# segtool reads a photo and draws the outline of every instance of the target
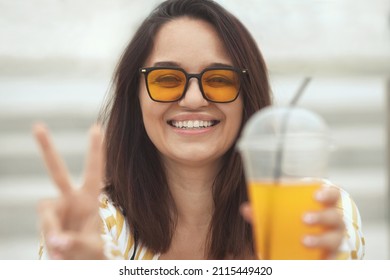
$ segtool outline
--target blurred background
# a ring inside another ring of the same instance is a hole
[[[87,130],[94,121],[109,89],[111,76],[123,49],[142,20],[161,1],[99,0],[13,0],[0,0],[0,259],[36,259],[38,255],[39,232],[37,227],[36,204],[40,199],[54,196],[58,193],[48,178],[31,132],[31,125],[37,121],[44,121],[52,131],[55,143],[66,161],[75,181],[80,180],[87,143]],[[387,165],[388,149],[387,114],[390,94],[390,0],[217,0],[240,19],[249,29],[259,44],[269,68],[275,103],[280,105],[287,104],[305,77],[313,77],[300,101],[300,106],[311,109],[322,115],[329,124],[336,149],[332,156],[329,178],[349,192],[359,207],[363,222],[366,244],[366,259],[389,259],[389,217],[388,212],[389,190]]]

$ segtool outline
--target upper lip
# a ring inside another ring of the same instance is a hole
[[[168,122],[175,121],[187,121],[191,120],[210,121],[218,121],[218,119],[210,115],[206,114],[179,114],[181,115],[177,115],[169,119],[168,118]]]

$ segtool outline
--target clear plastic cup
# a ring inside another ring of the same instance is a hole
[[[323,206],[314,199],[314,194],[321,186],[326,175],[331,144],[328,126],[320,116],[311,111],[297,107],[282,107],[270,106],[254,114],[245,127],[238,143],[238,148],[242,156],[246,176],[249,199],[254,213],[253,230],[257,255],[259,259],[321,259],[325,257],[323,250],[307,248],[303,245],[302,238],[307,234],[320,234],[324,229],[318,226],[307,226],[302,221],[302,217],[305,212],[321,210]]]

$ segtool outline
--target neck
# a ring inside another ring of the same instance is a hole
[[[211,219],[213,208],[212,186],[219,168],[219,163],[217,162],[206,165],[198,166],[186,166],[180,163],[165,160],[164,163],[166,169],[168,182],[173,199],[174,199],[178,215],[178,226],[191,227],[208,227]]]

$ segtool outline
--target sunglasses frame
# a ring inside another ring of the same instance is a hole
[[[177,102],[185,97],[188,87],[190,78],[196,78],[198,81],[199,88],[204,99],[210,102],[217,103],[229,103],[235,101],[239,95],[241,89],[242,79],[243,75],[249,74],[247,69],[242,69],[231,67],[210,67],[203,69],[200,73],[196,74],[192,73],[187,73],[183,68],[172,66],[159,66],[155,67],[143,67],[139,69],[140,73],[145,75],[145,82],[148,94],[151,99],[156,102],[167,103]],[[240,83],[237,93],[234,99],[227,101],[215,101],[208,98],[204,92],[202,83],[201,79],[205,72],[210,70],[230,70],[235,72],[239,75]],[[164,70],[162,69],[176,70],[180,71],[185,75],[186,79],[185,86],[182,93],[180,97],[174,100],[166,101],[157,100],[153,98],[149,90],[148,80],[148,76],[152,71],[157,70]]]

